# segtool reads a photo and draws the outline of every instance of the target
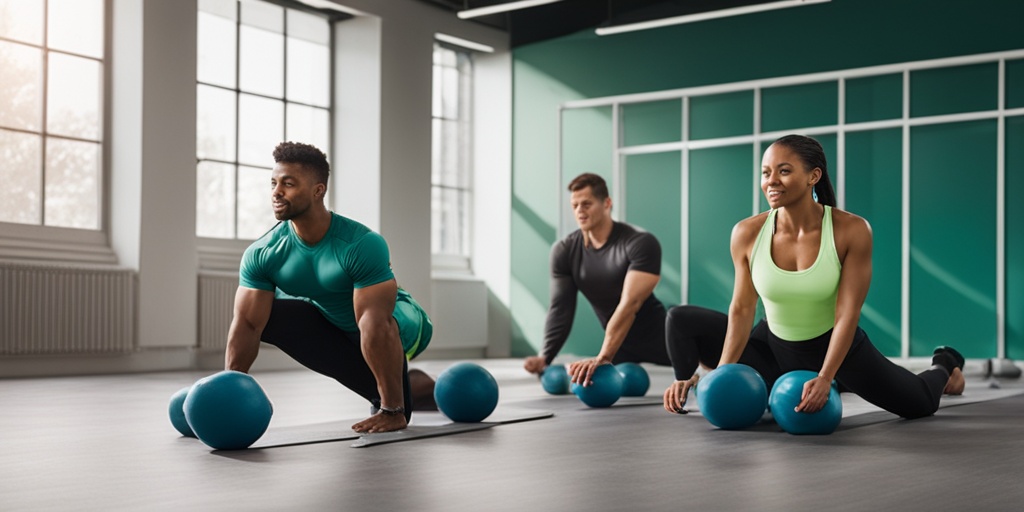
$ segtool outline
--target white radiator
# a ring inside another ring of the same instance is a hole
[[[77,268],[0,263],[0,355],[42,355],[84,353],[122,353],[134,350],[135,312],[135,294],[136,282],[134,272],[128,269]]]
[[[234,298],[238,285],[238,273],[216,272],[200,272],[198,286],[199,300],[198,337],[200,350],[222,350],[226,348],[226,342],[228,331],[233,315],[233,306]]]

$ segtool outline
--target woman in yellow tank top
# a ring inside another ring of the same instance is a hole
[[[835,208],[835,196],[822,147],[814,138],[790,134],[775,141],[763,154],[761,186],[771,210],[740,221],[733,229],[730,246],[735,269],[734,289],[724,332],[724,343],[719,361],[699,361],[709,367],[743,361],[749,342],[767,346],[776,361],[763,362],[767,373],[775,375],[798,369],[818,372],[818,377],[806,383],[797,411],[816,412],[826,404],[833,378],[844,389],[855,393],[874,404],[907,419],[933,415],[943,393],[960,394],[964,388],[963,357],[951,347],[938,347],[933,355],[933,367],[915,375],[882,355],[858,326],[861,310],[871,281],[872,237],[869,222],[858,216]],[[696,377],[677,381],[665,392],[665,407],[671,411],[681,408],[689,388],[696,384]],[[682,325],[683,330],[722,331],[725,315],[715,319],[702,311],[700,325]],[[759,296],[765,305],[767,329],[760,329],[761,334],[753,337],[751,331]]]

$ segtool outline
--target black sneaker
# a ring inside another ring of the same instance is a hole
[[[947,346],[937,346],[933,352],[933,356],[945,353],[952,357],[955,361],[956,367],[962,370],[964,366],[965,362],[965,358],[955,349],[951,347]]]

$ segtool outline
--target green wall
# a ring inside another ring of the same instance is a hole
[[[972,5],[950,1],[835,0],[829,3],[604,37],[586,31],[514,50],[512,268],[513,354],[534,354],[540,345],[548,294],[547,257],[567,212],[559,212],[558,137],[567,136],[561,162],[566,176],[589,170],[611,176],[611,111],[593,112],[572,120],[567,109],[561,134],[558,128],[559,105],[569,100],[715,84],[1024,48],[1024,31],[1019,30],[1019,20],[1024,19],[1024,1],[998,0]],[[933,195],[955,212],[956,199],[941,196],[960,186],[949,163],[979,157],[981,169],[965,200],[989,202],[966,216],[915,221],[911,325],[912,355],[923,355],[939,342],[965,346],[968,357],[994,356],[994,275],[983,269],[962,277],[972,286],[961,289],[942,272],[958,272],[964,254],[965,244],[944,251],[937,238],[942,220],[969,232],[970,242],[984,245],[984,257],[994,256],[994,200],[992,152],[994,121],[914,128],[912,136],[918,150],[910,193],[915,212],[931,212]],[[689,242],[689,302],[724,309],[731,291],[720,289],[724,276],[732,276],[724,227],[750,213],[753,147],[743,146],[689,152],[691,195],[684,200],[666,170],[681,163],[681,154],[630,156],[624,160],[626,219],[657,234],[665,247],[679,254],[681,209],[692,238]],[[847,181],[847,207],[871,221],[875,234],[875,275],[862,323],[885,354],[899,354],[900,129],[846,134],[846,167],[859,178]],[[991,108],[994,74],[990,65],[914,73],[912,116]],[[763,131],[836,122],[835,82],[763,90]],[[690,107],[692,139],[750,134],[753,124],[743,117],[754,101],[749,93],[732,93],[692,100]],[[903,81],[898,74],[846,82],[846,122],[900,118]],[[1024,240],[1011,229],[1024,223],[1024,215],[1007,204],[1007,351],[1024,356],[1023,269],[1009,257],[1024,255]],[[679,106],[666,103],[623,107],[624,146],[680,140]],[[601,337],[588,322],[589,306],[581,300],[582,318],[563,351],[582,355],[597,353]],[[1024,168],[1024,156],[1019,148],[1024,130],[1019,122],[1007,124],[1007,189],[1024,193],[1024,184],[1009,171]],[[1007,65],[1007,108],[1024,105],[1024,63]],[[679,299],[679,280],[666,253],[666,272],[657,294],[668,305]],[[928,322],[959,308],[972,317],[964,329],[942,330]],[[634,193],[660,181],[659,201],[638,202]],[[942,152],[945,143],[965,137],[971,142],[961,151]],[[831,162],[836,162],[836,136],[822,137]],[[930,160],[946,169],[941,174],[923,166]],[[968,329],[981,337],[949,339],[967,334]]]

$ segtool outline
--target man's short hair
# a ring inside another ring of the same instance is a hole
[[[576,177],[569,183],[568,188],[569,192],[575,192],[590,186],[593,195],[598,199],[602,201],[610,196],[609,194],[606,182],[601,176],[591,173],[583,173]]]
[[[324,153],[313,145],[295,142],[281,142],[275,148],[273,152],[273,156],[275,163],[289,163],[302,165],[306,169],[314,174],[318,182],[327,185],[330,173],[330,166]]]

